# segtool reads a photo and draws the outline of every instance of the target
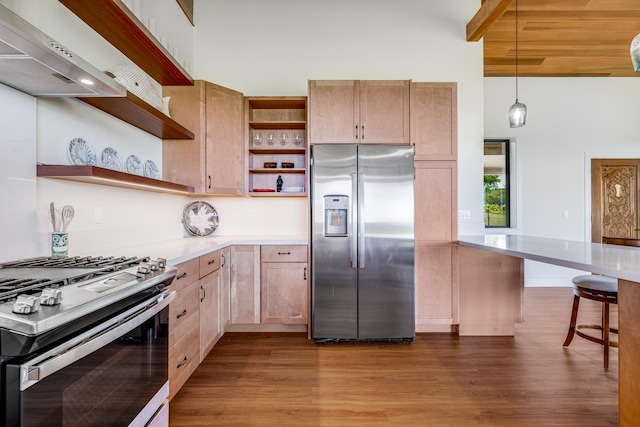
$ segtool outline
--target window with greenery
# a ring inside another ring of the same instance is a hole
[[[485,227],[510,227],[509,178],[509,140],[485,140],[484,145],[484,219]]]

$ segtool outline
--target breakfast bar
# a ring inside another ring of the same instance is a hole
[[[524,285],[524,259],[586,271],[618,278],[619,342],[619,426],[636,426],[640,417],[640,403],[637,398],[640,394],[640,338],[640,254],[640,248],[614,245],[517,235],[479,235],[459,237],[460,335],[514,335],[514,324],[522,321],[522,296]]]

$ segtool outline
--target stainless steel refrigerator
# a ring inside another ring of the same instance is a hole
[[[414,303],[414,180],[413,147],[374,145],[312,145],[311,150],[310,172],[311,222],[311,336],[315,342],[336,341],[413,341],[415,334]]]

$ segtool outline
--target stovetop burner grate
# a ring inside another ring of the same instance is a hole
[[[0,303],[12,300],[20,294],[35,294],[46,288],[56,288],[83,281],[138,265],[143,262],[149,262],[149,257],[112,257],[39,257],[0,264]]]

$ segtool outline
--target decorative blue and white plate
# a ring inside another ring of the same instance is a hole
[[[97,157],[95,152],[91,146],[82,138],[73,138],[69,144],[68,151],[70,161],[74,165],[86,165],[97,166]]]
[[[155,163],[151,160],[147,160],[144,165],[144,175],[145,177],[154,178],[158,178],[159,176],[159,170]]]
[[[142,175],[143,173],[143,168],[141,160],[135,155],[131,155],[127,158],[126,163],[126,172],[133,174]]]
[[[102,151],[101,158],[101,163],[102,167],[114,170],[121,171],[123,166],[122,161],[117,151],[111,147],[107,147]]]

